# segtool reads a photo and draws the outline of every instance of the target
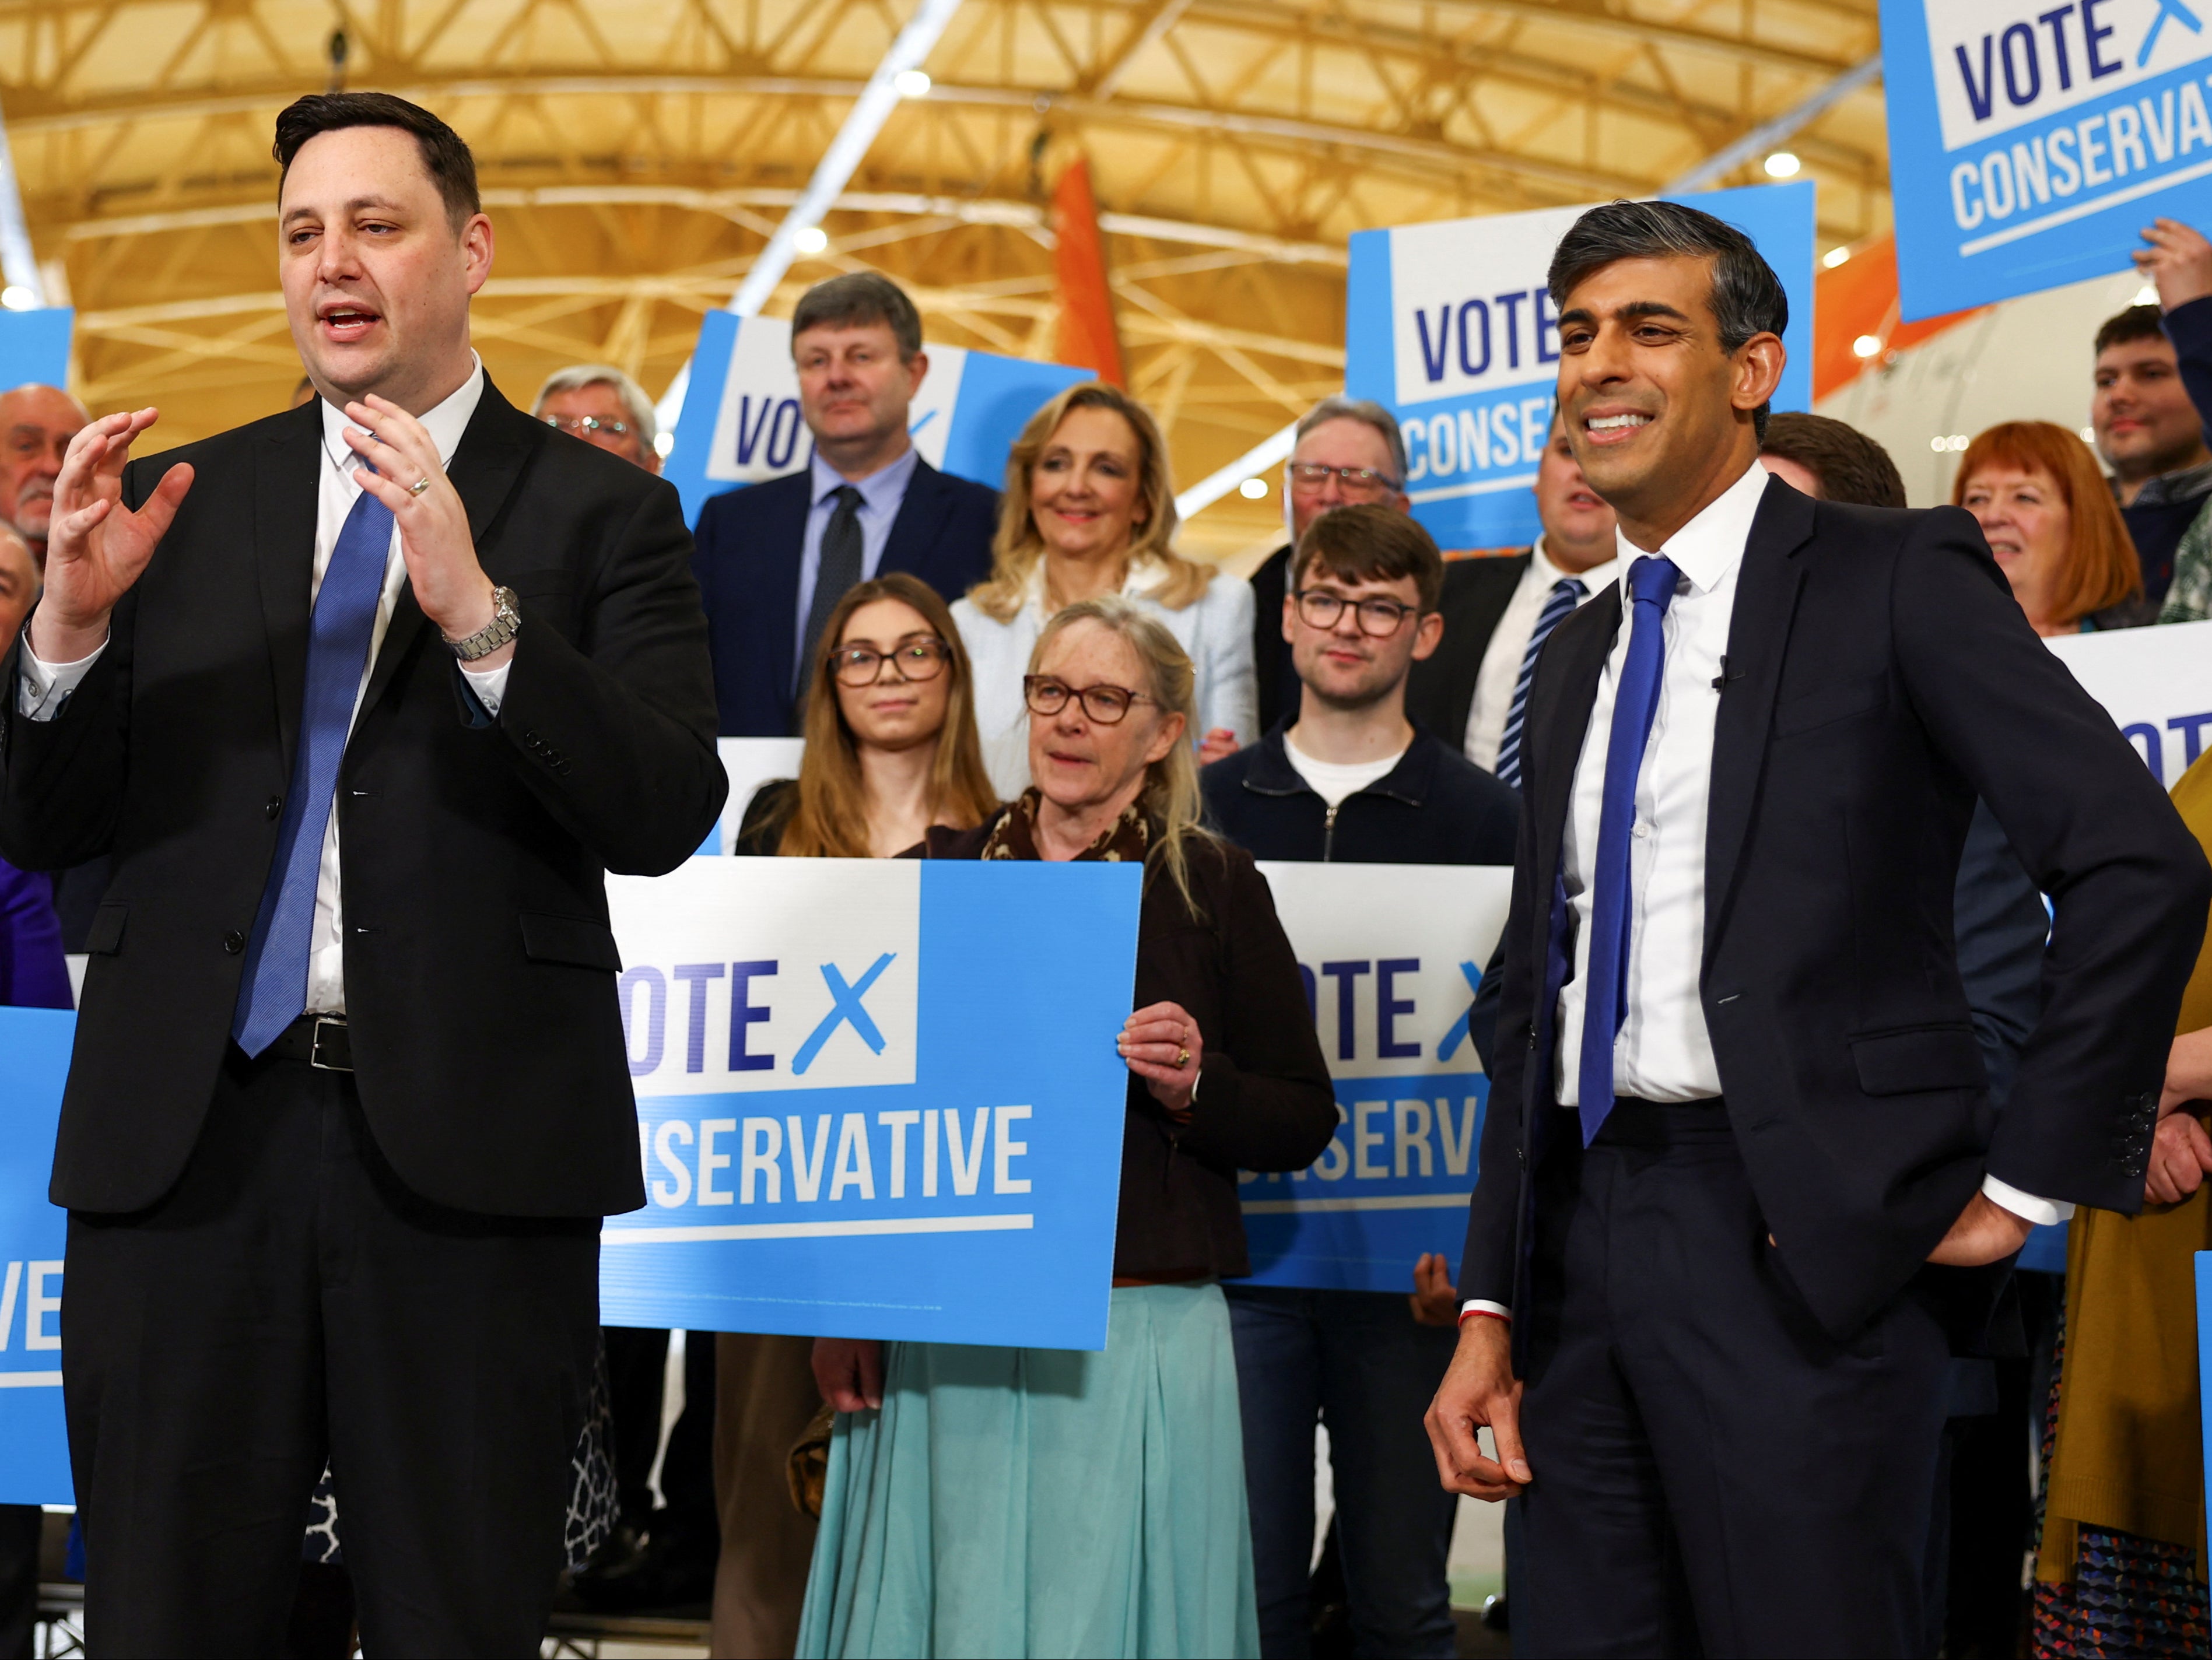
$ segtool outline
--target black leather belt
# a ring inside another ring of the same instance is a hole
[[[348,1027],[343,1015],[304,1015],[283,1031],[264,1052],[266,1056],[307,1063],[318,1069],[349,1072],[353,1070]]]

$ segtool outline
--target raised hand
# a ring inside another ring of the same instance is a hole
[[[134,512],[121,503],[121,477],[132,441],[158,420],[158,410],[152,408],[112,415],[88,425],[70,442],[55,487],[44,592],[31,627],[31,649],[46,663],[72,663],[88,656],[106,639],[112,607],[142,576],[192,482],[193,469],[184,463],[170,468],[142,507]]]
[[[2161,309],[2168,311],[2194,300],[2212,294],[2212,243],[2196,229],[2179,221],[2160,217],[2140,233],[2148,245],[2131,255],[2139,271],[2156,286]]]

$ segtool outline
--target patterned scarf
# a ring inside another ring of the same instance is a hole
[[[1041,792],[1033,786],[1011,804],[990,833],[980,856],[983,859],[1006,859],[1036,861],[1042,857],[1036,839],[1036,817],[1042,801]],[[1144,863],[1153,833],[1150,821],[1143,813],[1141,799],[1133,803],[1092,843],[1076,857],[1079,861]]]

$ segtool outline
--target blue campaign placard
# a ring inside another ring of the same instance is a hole
[[[2212,226],[2212,36],[2199,0],[1881,0],[1881,16],[1901,314],[1911,321],[2124,270],[2141,227],[2160,215]]]
[[[664,475],[678,488],[687,523],[696,525],[701,507],[714,494],[799,470],[810,463],[812,443],[802,419],[787,319],[738,317],[719,310],[703,318],[685,397]],[[908,413],[916,451],[934,467],[996,488],[1002,488],[1008,451],[1031,415],[1060,390],[1093,378],[1088,370],[930,343],[926,348],[930,366]]]
[[[1346,313],[1346,393],[1381,402],[1398,416],[1408,451],[1407,488],[1415,516],[1447,550],[1528,546],[1541,530],[1530,488],[1551,422],[1559,357],[1556,318],[1545,280],[1559,238],[1588,207],[1581,206],[1354,233],[1350,240]],[[1784,338],[1788,360],[1774,409],[1810,409],[1814,247],[1814,185],[1803,181],[1697,194],[1679,198],[1739,227],[1753,239],[1784,283],[1791,312]]]
[[[0,391],[34,381],[58,387],[65,385],[75,312],[67,306],[25,311],[0,311]]]
[[[611,1324],[1098,1349],[1104,1345],[1127,1075],[1114,1042],[1131,1008],[1141,869],[1112,864],[700,858],[666,877],[611,883],[648,1203],[644,1211],[609,1220],[602,1233],[602,1318]]]
[[[0,1095],[0,1504],[64,1504],[74,1502],[61,1387],[60,1316],[67,1214],[47,1201],[58,1115],[76,1019],[71,1011],[0,1007],[0,1073],[7,1082]]]
[[[1314,1165],[1297,1172],[1242,1173],[1239,1190],[1255,1283],[1319,1288],[1412,1292],[1414,1263],[1423,1253],[1443,1253],[1455,1277],[1489,1086],[1468,1033],[1468,1009],[1504,924],[1511,888],[1510,867],[1403,866],[1265,862],[1261,865],[1304,976],[1320,1043],[1331,1070],[1340,1122],[1331,1142]]]
[[[2200,1364],[2200,1409],[2203,1430],[2203,1470],[2208,1489],[2208,1502],[2212,1502],[2212,1252],[2197,1252],[2194,1257],[2197,1297],[2196,1321]]]

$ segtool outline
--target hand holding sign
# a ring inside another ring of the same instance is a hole
[[[2148,246],[2134,251],[2131,257],[2139,272],[2156,286],[2161,309],[2168,312],[2184,304],[2212,294],[2212,242],[2194,228],[2172,218],[2160,217],[2140,233]]]

